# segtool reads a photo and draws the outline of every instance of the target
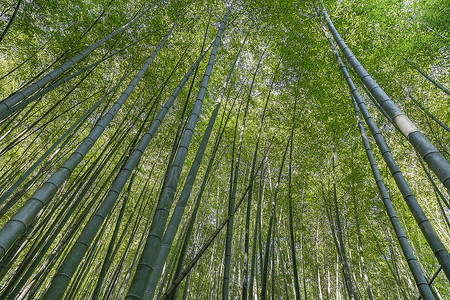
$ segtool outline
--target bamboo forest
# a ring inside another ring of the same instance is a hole
[[[0,299],[322,299],[450,299],[450,3],[445,0],[248,0],[0,0]]]

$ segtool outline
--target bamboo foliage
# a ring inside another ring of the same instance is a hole
[[[85,72],[94,68],[103,62],[118,54],[122,52],[132,45],[136,44],[146,38],[148,36],[144,36],[144,37],[108,55],[106,55],[102,58],[93,63],[74,73],[68,76],[61,79],[47,87],[37,92],[31,96],[23,100],[19,103],[9,108],[5,111],[0,114],[1,119],[3,115],[5,116],[9,115],[24,108],[32,102],[37,100],[42,97],[47,93],[68,82],[72,79],[76,77]]]
[[[105,0],[54,2],[10,0],[0,3],[0,111],[0,299],[237,299],[448,299],[449,204],[448,171],[449,118],[445,88],[448,84],[448,11],[445,1],[324,1],[318,5],[313,1],[145,1]]]

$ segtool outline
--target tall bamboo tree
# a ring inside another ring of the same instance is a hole
[[[225,15],[222,21],[217,35],[214,44],[207,67],[203,78],[202,83],[189,120],[180,143],[179,150],[176,155],[172,168],[169,170],[168,181],[161,192],[158,202],[158,206],[155,212],[146,243],[137,269],[128,292],[127,299],[140,299],[143,297],[148,281],[150,275],[150,271],[156,258],[157,250],[160,245],[163,233],[178,182],[181,171],[194,130],[198,119],[210,76],[213,67],[216,54],[219,47],[221,35],[224,29],[227,18],[230,11],[231,7],[227,7]]]
[[[366,110],[364,105],[342,61],[338,55],[337,51],[334,51],[340,67],[349,86],[351,93],[356,100],[370,128],[380,150],[407,204],[427,241],[439,262],[442,266],[447,277],[450,281],[450,256],[444,245],[441,241],[418,203],[395,162],[389,149],[374,122]],[[341,49],[343,51],[350,63],[354,61],[356,65],[359,64],[354,56],[347,56],[351,52],[342,40],[332,25],[331,21],[325,11],[323,12],[329,28]],[[393,102],[390,100],[381,101],[371,92],[378,101],[380,101],[380,105],[389,115],[394,122],[402,131],[406,127],[400,128],[403,126],[410,128],[408,124],[413,124],[408,121],[402,122],[408,118],[403,114],[391,115],[388,109],[383,108],[383,103],[387,104]],[[447,164],[450,172],[450,165],[439,152],[435,153],[439,158],[436,162],[442,159],[446,162],[439,166],[439,172],[445,172]],[[413,130],[412,132],[422,135],[419,131]],[[392,103],[391,108],[395,109],[396,105]],[[357,73],[357,67],[352,65]],[[376,83],[370,78],[371,82],[376,85]],[[428,141],[423,140],[424,146]],[[370,77],[367,73],[364,78]],[[419,150],[417,151],[423,155],[424,154]],[[401,111],[397,107],[397,112]],[[433,170],[433,165],[429,167]],[[377,91],[381,90],[378,86]],[[394,119],[398,117],[397,121]],[[398,120],[401,120],[400,124]]]

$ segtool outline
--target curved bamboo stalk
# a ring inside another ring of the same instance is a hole
[[[292,120],[292,124],[290,136],[289,162],[288,185],[289,212],[289,225],[290,247],[292,259],[293,271],[294,276],[293,276],[295,296],[296,300],[301,300],[301,296],[299,284],[298,280],[298,276],[297,261],[295,247],[295,241],[293,225],[292,197],[292,160],[293,144],[295,124],[297,98],[295,98],[293,114]]]
[[[126,205],[128,199],[131,192],[131,188],[134,181],[134,178],[136,173],[134,172],[131,177],[130,181],[128,185],[127,193],[124,198],[121,205],[122,205],[116,223],[112,237],[109,243],[106,255],[96,284],[93,292],[92,299],[95,300],[99,298],[100,289],[101,287],[107,271],[109,268],[111,263],[110,258],[113,257],[114,245],[116,241],[122,220]]]
[[[207,185],[208,181],[220,144],[222,140],[223,134],[228,123],[232,110],[236,101],[238,97],[236,97],[233,102],[229,111],[227,117],[224,122],[225,112],[223,113],[220,128],[222,129],[217,132],[214,143],[214,147],[209,159],[208,164],[204,173],[203,178],[196,196],[196,200],[193,211],[191,215],[189,220],[189,224],[187,228],[186,233],[183,239],[183,245],[179,255],[177,266],[174,274],[174,278],[178,278],[183,270],[183,267],[189,244],[189,240],[194,227],[195,221],[202,197],[205,189]],[[178,292],[178,286],[169,299],[175,299]]]
[[[275,231],[277,236],[276,241],[278,248],[279,258],[281,262],[281,266],[283,278],[283,286],[284,294],[282,298],[279,294],[277,299],[284,299],[288,300],[290,299],[288,290],[287,281],[287,277],[285,264],[285,260],[282,249],[280,233],[279,232],[278,222],[280,224],[282,215],[280,213],[280,219],[277,223],[273,224],[275,225]],[[279,286],[279,281],[278,284]]]
[[[358,296],[354,289],[354,285],[351,278],[351,272],[347,257],[347,252],[345,248],[345,244],[343,238],[342,228],[339,213],[339,209],[337,199],[336,181],[335,174],[335,158],[336,154],[335,133],[334,131],[333,143],[332,166],[333,192],[333,202],[336,227],[337,240],[336,245],[339,249],[338,254],[341,261],[343,274],[346,283],[346,287],[348,291],[348,295],[350,299],[358,299]]]
[[[351,186],[351,193],[353,202],[354,210],[355,223],[357,239],[357,249],[359,253],[360,259],[361,264],[363,272],[363,277],[366,287],[367,295],[369,300],[373,300],[373,296],[372,289],[370,284],[366,265],[364,255],[362,244],[361,233],[358,214],[358,204],[356,200],[355,190],[354,173],[354,165],[353,167],[354,157],[352,150],[351,171],[351,179],[352,177]]]
[[[236,143],[238,127],[242,104],[240,101],[238,109],[235,120],[230,163],[230,170],[229,181],[227,189],[228,193],[228,213],[227,232],[225,236],[225,242],[226,244],[224,254],[224,262],[221,268],[223,268],[222,289],[222,298],[229,297],[229,292],[228,288],[229,284],[230,259],[231,255],[231,237],[229,241],[228,235],[232,235],[228,233],[229,227],[229,222],[234,219],[234,215],[235,211],[232,209],[234,206],[236,191],[235,187],[237,184],[237,177],[238,173],[234,172],[235,166],[235,161]],[[239,155],[237,155],[236,161],[239,162]]]
[[[137,257],[134,255],[130,266],[126,272],[126,276],[122,280],[122,284],[118,284],[118,280],[120,279],[121,269],[126,262],[125,261],[129,251],[126,251],[122,256],[109,284],[106,288],[106,294],[102,297],[108,299],[123,298],[124,290],[127,284],[127,279],[137,262]],[[156,187],[158,187],[155,183],[148,193],[146,188],[143,188],[136,203],[140,203],[140,208],[132,229],[129,235],[128,241],[126,241],[126,249],[130,249],[137,235],[142,220],[145,219],[145,215],[144,211],[149,204],[152,204],[148,201],[143,201],[141,200],[152,196]],[[156,158],[148,175],[148,178],[146,182],[146,186],[148,185],[157,164],[158,159],[162,152],[164,147],[161,145],[159,153]],[[150,215],[153,213],[156,208],[156,203],[153,203]],[[150,224],[149,218],[145,226],[144,233]],[[144,245],[141,241],[137,248],[139,249]],[[117,246],[115,250],[116,252],[121,246]],[[112,296],[115,289],[116,295]],[[119,240],[123,240],[123,233],[122,236]],[[120,297],[116,294],[121,293]],[[159,174],[156,176],[160,176],[163,174]]]

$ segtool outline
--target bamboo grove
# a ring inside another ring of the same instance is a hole
[[[0,299],[417,299],[450,299],[450,72],[450,7],[441,0],[385,1],[199,1],[168,0],[134,1],[118,0],[44,1],[1,0],[0,4],[0,286]]]

